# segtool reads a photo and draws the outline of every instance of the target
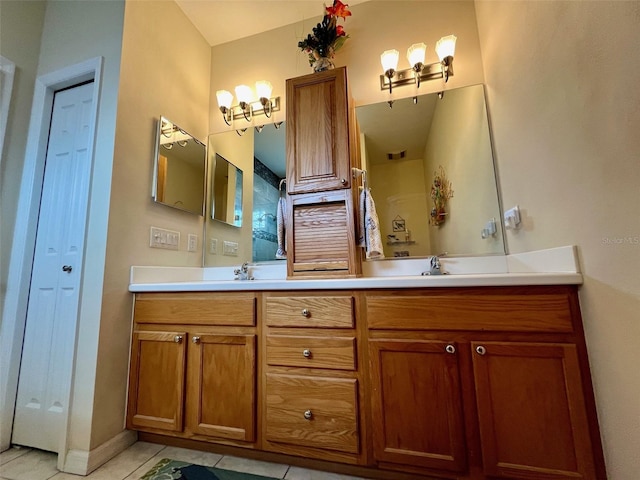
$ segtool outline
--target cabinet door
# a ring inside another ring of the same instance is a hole
[[[461,390],[456,345],[437,341],[390,340],[372,340],[369,342],[373,393],[372,397],[374,449],[374,457],[380,462],[386,462],[453,471],[463,471],[466,465]]]
[[[134,331],[133,335],[130,374],[128,414],[128,428],[135,429],[150,428],[171,431],[182,431],[183,427],[185,368],[186,355],[185,342],[186,332],[148,331]]]
[[[287,182],[288,193],[309,193],[350,187],[350,159],[346,71],[345,67],[287,80]]]
[[[486,474],[497,477],[515,479],[595,479],[592,451],[576,348],[570,344],[497,343],[471,343],[484,468]]]
[[[209,436],[249,442],[255,441],[256,381],[255,335],[230,334],[226,335],[217,335],[203,334],[193,336],[189,357],[189,396],[190,428],[193,432]]]
[[[289,197],[290,212],[287,227],[287,249],[288,275],[293,276],[306,276],[357,275],[360,271],[360,263],[357,254],[355,227],[355,215],[350,190],[340,190],[313,194],[295,195]]]

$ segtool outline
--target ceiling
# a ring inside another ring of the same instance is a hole
[[[311,18],[321,16],[324,12],[324,4],[331,1],[315,0],[175,0],[178,5],[211,46],[217,45],[253,35]],[[367,0],[350,0],[344,3],[352,6]]]

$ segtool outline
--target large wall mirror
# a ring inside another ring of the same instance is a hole
[[[281,182],[285,176],[285,127],[283,121],[241,131],[231,130],[226,132],[209,135],[209,154],[212,176],[209,183],[211,201],[208,205],[212,207],[213,219],[217,216],[217,193],[223,190],[215,185],[224,181],[218,179],[228,175],[225,173],[218,174],[221,158],[238,170],[242,170],[243,189],[242,202],[242,228],[231,228],[220,222],[205,222],[205,239],[204,266],[228,266],[247,261],[255,263],[268,262],[282,262],[276,255],[278,248],[277,225],[277,212],[278,202],[284,190]],[[224,251],[224,242],[232,242],[238,245],[238,255],[226,255]],[[226,220],[226,224],[234,224]]]
[[[241,228],[233,231],[219,223],[205,224],[205,243],[208,247],[204,257],[204,266],[234,265],[240,261],[250,261],[254,263],[280,262],[284,259],[277,257],[278,245],[277,229],[278,221],[278,203],[284,191],[282,181],[286,176],[285,127],[283,121],[256,128],[248,128],[240,135],[234,130],[209,136],[210,158],[218,165],[220,156],[244,170],[244,221]],[[238,258],[221,255],[219,249],[215,254],[211,246],[211,240],[235,241],[240,245]],[[210,197],[216,195],[217,173],[212,176]],[[218,168],[211,167],[211,171],[216,172]]]
[[[436,254],[463,255],[504,254],[505,250],[495,168],[483,84],[444,91],[443,95],[431,94],[396,100],[391,108],[387,102],[357,107],[356,113],[361,135],[361,153],[369,187],[376,205],[384,247],[385,258],[422,257]]]
[[[367,181],[376,204],[385,246],[385,258],[422,257],[445,252],[449,255],[484,255],[505,253],[501,216],[484,90],[482,84],[445,91],[442,97],[432,94],[396,100],[391,109],[387,102],[357,107],[356,113],[361,135],[362,165],[367,171]],[[204,266],[233,265],[239,261],[268,262],[277,261],[277,203],[282,193],[280,181],[285,177],[285,128],[267,125],[259,131],[249,128],[241,138],[234,130],[209,136],[210,148],[241,167],[245,174],[245,217],[251,214],[252,223],[245,221],[242,228],[230,233],[223,225],[206,226],[205,243],[216,238],[238,238],[242,258],[226,257],[206,251]],[[430,190],[443,171],[453,193],[435,219],[430,215],[435,206]],[[495,234],[487,226],[495,220]]]
[[[174,123],[163,116],[158,121],[156,148],[154,159],[154,173],[152,195],[155,202],[198,215],[204,215],[204,207],[207,157],[206,146]]]

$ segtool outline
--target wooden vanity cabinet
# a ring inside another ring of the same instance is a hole
[[[356,245],[356,205],[359,192],[352,185],[352,167],[360,167],[359,141],[354,107],[351,102],[348,88],[346,66],[286,80],[287,96],[287,184],[288,202],[286,218],[287,270],[289,278],[315,277],[355,277],[361,274],[360,250]]]
[[[598,431],[576,289],[561,287],[505,287],[367,292],[366,299],[370,359],[374,457],[381,467],[433,474],[446,471],[466,473],[465,478],[548,479],[600,479],[605,477]]]
[[[329,292],[322,294],[303,292],[297,294],[272,292],[263,295],[263,307],[265,328],[264,343],[264,372],[263,447],[269,451],[356,464],[362,462],[362,447],[359,400],[362,386],[360,377],[355,326],[355,297],[353,292]]]
[[[352,162],[350,156],[351,149],[349,129],[349,100],[346,67],[342,67],[286,80],[287,112],[286,132],[287,136],[287,193],[292,194],[299,194],[350,188]]]
[[[256,442],[256,379],[257,373],[256,350],[256,299],[253,293],[208,293],[151,293],[137,294],[135,301],[127,427],[138,430],[237,445],[250,444]]]

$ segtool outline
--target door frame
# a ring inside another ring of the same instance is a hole
[[[54,94],[59,90],[92,80],[94,101],[89,136],[89,148],[93,173],[98,115],[104,57],[95,57],[36,78],[17,212],[12,245],[5,301],[0,328],[0,393],[0,424],[0,452],[10,447],[23,340],[27,314],[27,307],[39,212]],[[69,385],[67,385],[68,405],[65,422],[67,426],[61,439],[58,452],[58,465],[64,464],[67,449],[72,389],[76,360],[75,356],[79,325],[78,321],[73,341],[74,359]]]

